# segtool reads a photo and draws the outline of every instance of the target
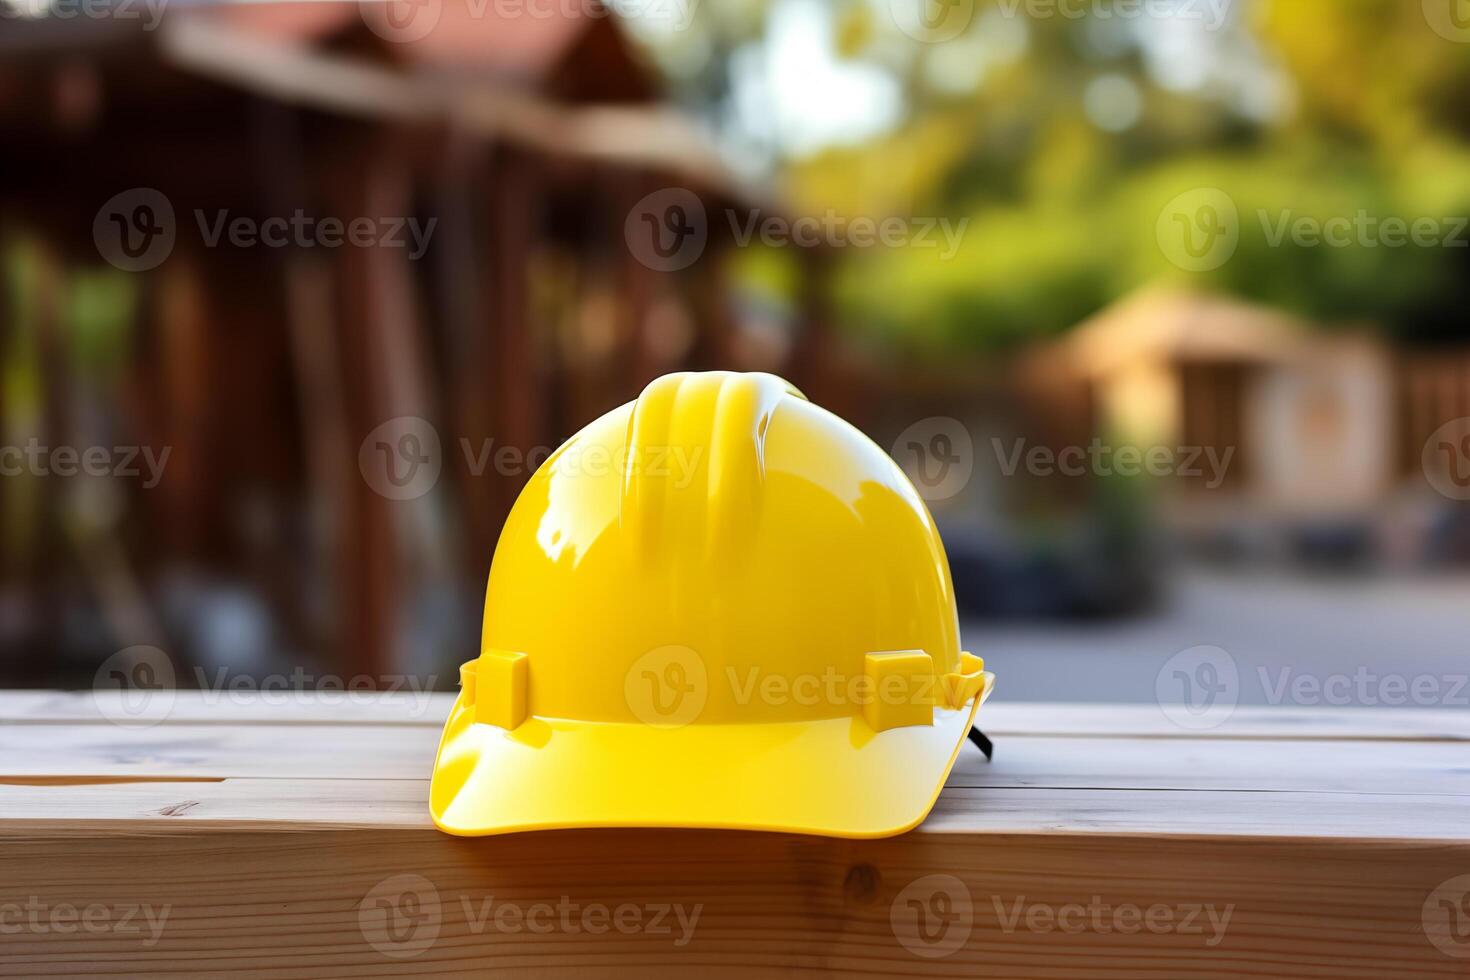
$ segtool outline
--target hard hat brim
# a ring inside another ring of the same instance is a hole
[[[474,722],[474,710],[461,692],[449,716],[434,767],[429,806],[436,826],[452,835],[477,836],[532,830],[605,827],[743,829],[855,838],[889,837],[916,827],[933,807],[981,704],[993,689],[993,676],[987,673],[982,691],[960,710],[935,709],[933,724],[873,731],[860,716],[747,725],[691,724],[678,728],[531,717],[512,731]]]

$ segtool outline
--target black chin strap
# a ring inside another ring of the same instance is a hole
[[[991,761],[993,757],[994,746],[990,738],[985,735],[978,727],[971,727],[968,734],[969,740],[975,744],[985,756],[987,762]]]

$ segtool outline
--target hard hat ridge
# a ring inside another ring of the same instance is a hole
[[[636,401],[628,423],[620,511],[621,522],[643,561],[655,560],[669,533],[701,536],[704,562],[737,561],[743,551],[740,546],[759,517],[765,480],[765,440],[778,405],[787,395],[806,400],[798,389],[772,374],[721,372],[684,372],[662,376],[649,384]]]

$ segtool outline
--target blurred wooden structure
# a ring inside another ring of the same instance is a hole
[[[1457,349],[1445,351],[1401,351],[1394,361],[1395,387],[1399,400],[1397,416],[1398,469],[1403,473],[1416,475],[1424,470],[1423,447],[1435,431],[1452,420],[1470,418],[1470,350]]]
[[[967,743],[930,817],[910,834],[870,841],[723,831],[585,830],[464,839],[436,832],[427,812],[429,774],[449,696],[211,702],[185,691],[147,715],[153,728],[117,728],[108,694],[0,693],[0,862],[0,908],[10,908],[0,973],[35,977],[107,971],[109,975],[469,975],[653,977],[845,976],[968,977],[1464,977],[1470,942],[1463,915],[1470,882],[1470,775],[1463,763],[1470,727],[1464,711],[1216,706],[1211,728],[1182,728],[1156,706],[992,702],[981,714],[997,748],[991,764]],[[660,916],[667,928],[585,928],[581,910],[677,905],[692,914]],[[43,918],[66,909],[135,910],[131,928],[25,928],[29,908]]]
[[[1421,452],[1426,440],[1439,425],[1470,414],[1470,351],[1421,352],[1395,347],[1365,330],[1327,331],[1274,310],[1224,297],[1166,289],[1146,289],[1097,314],[1036,358],[1032,373],[1090,403],[1091,413],[1067,412],[1075,420],[1092,419],[1071,438],[1080,444],[1098,433],[1144,445],[1205,448],[1234,454],[1220,493],[1190,495],[1193,511],[1212,503],[1228,507],[1244,502],[1263,515],[1323,520],[1363,515],[1382,504],[1408,480],[1424,486]]]
[[[402,666],[396,652],[413,592],[458,579],[482,581],[503,517],[528,471],[472,470],[487,449],[550,447],[666,370],[717,367],[783,370],[806,389],[821,388],[825,275],[811,252],[806,296],[786,347],[774,353],[744,340],[725,273],[733,216],[770,204],[725,168],[702,131],[661,104],[658,83],[612,17],[595,7],[515,8],[457,0],[433,0],[434,26],[421,38],[374,19],[413,4],[299,3],[168,9],[156,32],[119,18],[6,20],[0,33],[0,129],[6,136],[6,178],[0,189],[0,243],[24,238],[45,269],[40,327],[46,441],[78,442],[59,308],[69,270],[101,266],[92,228],[100,204],[127,188],[156,187],[172,202],[178,231],[174,252],[156,270],[138,274],[137,344],[119,395],[129,441],[173,449],[166,481],[140,499],[125,531],[148,567],[133,569],[140,582],[165,565],[243,567],[308,649],[331,649],[336,669],[373,675]],[[416,262],[404,248],[207,248],[196,218],[309,215],[436,218],[430,249]],[[425,500],[393,502],[375,493],[358,472],[358,445],[380,422],[404,415],[428,419],[442,435],[443,485]],[[641,263],[623,238],[629,209],[649,192],[672,186],[692,190],[709,215],[704,257],[680,272],[660,273]],[[57,568],[26,568],[26,580],[53,588]],[[37,562],[68,562],[51,535]]]

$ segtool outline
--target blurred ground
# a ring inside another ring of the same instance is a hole
[[[1205,643],[1222,648],[1234,659],[1239,672],[1238,703],[1341,704],[1388,707],[1400,700],[1394,676],[1410,685],[1401,702],[1408,706],[1468,707],[1470,688],[1462,680],[1470,671],[1467,641],[1470,635],[1470,577],[1421,578],[1317,579],[1255,571],[1227,571],[1181,568],[1166,599],[1153,614],[1115,622],[1027,623],[964,622],[961,633],[968,649],[984,656],[998,676],[997,697],[1008,700],[1049,700],[1153,702],[1160,668],[1176,653]],[[1421,697],[1416,699],[1411,685],[1418,678]],[[1291,693],[1303,683],[1304,696]]]

